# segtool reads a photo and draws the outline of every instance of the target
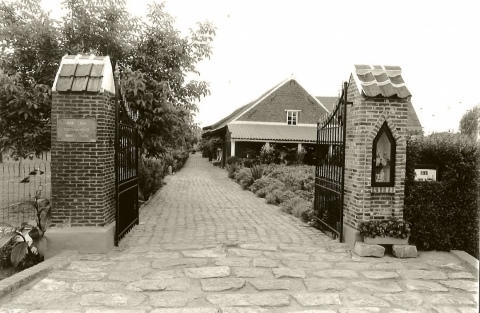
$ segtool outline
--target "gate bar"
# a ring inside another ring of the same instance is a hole
[[[340,197],[341,208],[340,213],[340,225],[339,242],[344,242],[343,227],[343,222],[344,202],[345,168],[345,163],[346,141],[346,136],[347,114],[347,108],[348,100],[347,95],[348,87],[348,83],[344,81],[344,87],[343,85],[344,90],[343,109],[342,107],[343,113],[343,135],[342,160],[341,160],[343,165],[342,170],[342,181]]]

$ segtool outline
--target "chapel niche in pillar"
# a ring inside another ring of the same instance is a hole
[[[377,187],[393,187],[395,180],[395,161],[396,145],[395,140],[386,122],[385,122],[380,129],[373,142],[372,155],[372,171],[371,176],[372,182],[372,186]]]

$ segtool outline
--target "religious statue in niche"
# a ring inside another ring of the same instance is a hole
[[[375,182],[388,182],[390,181],[389,177],[390,171],[390,159],[387,157],[387,153],[384,152],[383,149],[377,147],[376,155],[376,159],[375,164],[376,162],[375,171]]]
[[[382,185],[386,184],[391,185],[393,182],[393,164],[395,149],[395,143],[393,138],[386,124],[384,124],[374,141],[373,158],[372,179],[374,184],[378,184]]]

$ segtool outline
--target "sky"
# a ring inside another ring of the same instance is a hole
[[[202,127],[213,124],[241,106],[253,101],[269,89],[288,78],[294,78],[313,96],[338,96],[343,81],[348,80],[355,64],[397,65],[401,67],[404,80],[412,95],[412,101],[426,134],[445,131],[458,131],[459,121],[464,113],[480,102],[480,1],[423,1],[319,0],[166,0],[165,10],[176,19],[176,27],[186,35],[189,28],[195,28],[196,22],[211,21],[216,28],[212,57],[197,64],[201,75],[192,78],[209,82],[211,94],[198,103],[199,111],[194,119]],[[144,16],[151,0],[127,0],[127,6],[133,15]],[[52,10],[52,15],[58,14],[59,0],[43,0],[44,9]]]

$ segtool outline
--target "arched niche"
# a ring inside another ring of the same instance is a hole
[[[385,122],[380,129],[373,141],[372,154],[372,169],[371,182],[373,187],[393,187],[395,180],[395,166],[396,142],[386,122]]]

